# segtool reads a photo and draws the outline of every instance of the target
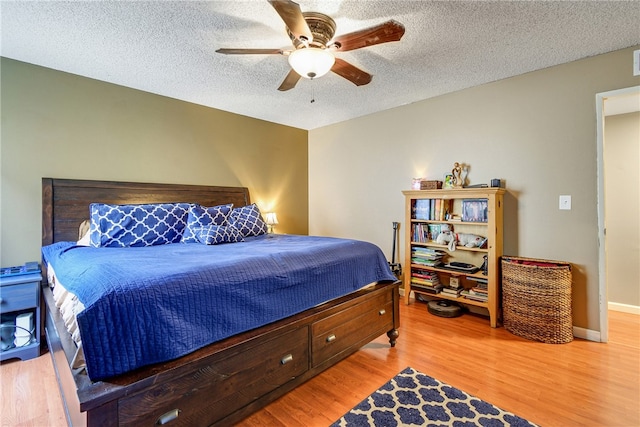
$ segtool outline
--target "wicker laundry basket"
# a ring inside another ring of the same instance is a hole
[[[502,286],[503,320],[505,329],[514,334],[532,340],[555,344],[571,342],[573,338],[571,288],[572,283],[571,264],[566,262],[507,256],[503,256],[502,261]]]

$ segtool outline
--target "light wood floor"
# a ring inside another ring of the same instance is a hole
[[[610,342],[605,344],[580,340],[558,345],[537,343],[514,336],[503,328],[491,329],[486,318],[468,315],[453,319],[438,318],[429,314],[423,302],[407,306],[402,305],[400,336],[396,348],[390,349],[385,337],[381,337],[339,364],[306,383],[242,422],[241,426],[327,426],[404,368],[409,366],[543,426],[640,426],[640,316],[610,311]],[[49,353],[32,360],[4,362],[0,368],[2,426],[61,426],[65,423]]]

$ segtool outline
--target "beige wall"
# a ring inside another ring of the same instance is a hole
[[[45,177],[249,186],[254,201],[279,213],[279,232],[342,236],[371,241],[382,247],[390,258],[393,221],[403,222],[403,189],[407,189],[413,176],[440,179],[456,161],[470,164],[470,183],[487,183],[492,177],[506,180],[508,193],[505,208],[505,250],[507,254],[569,261],[574,264],[574,325],[599,330],[597,251],[595,94],[640,84],[640,79],[631,75],[633,49],[626,49],[492,83],[311,131],[307,132],[5,59],[1,61],[2,121],[0,156],[0,259],[3,267],[39,258],[40,228],[40,178]],[[574,198],[572,211],[558,211],[558,195],[569,194]]]
[[[606,279],[608,291],[608,301],[612,302],[640,307],[640,175],[639,171],[640,159],[640,112],[605,117],[604,129],[604,166],[605,188],[606,266]]]
[[[599,331],[597,220],[596,131],[596,93],[638,85],[640,78],[632,76],[632,49],[626,49],[491,83],[311,131],[309,135],[309,155],[310,233],[350,237],[371,241],[381,246],[390,258],[393,221],[403,222],[403,198],[400,190],[408,189],[413,176],[439,179],[452,168],[454,161],[471,165],[469,176],[471,183],[488,183],[492,177],[506,180],[507,193],[505,203],[505,254],[573,262],[573,292],[574,326]],[[559,195],[572,195],[572,211],[558,210]]]
[[[248,186],[253,201],[262,209],[276,211],[280,222],[277,232],[303,234],[308,233],[307,132],[102,82],[2,58],[1,63],[1,105],[2,109],[0,159],[0,261],[2,266],[15,265],[40,258],[41,226],[41,177],[234,186]]]

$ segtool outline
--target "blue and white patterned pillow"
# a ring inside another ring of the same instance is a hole
[[[267,232],[267,226],[262,217],[259,209],[254,203],[249,205],[232,209],[230,216],[229,214],[228,222],[238,228],[244,237],[263,235]]]
[[[234,225],[210,225],[203,227],[196,227],[194,230],[198,241],[203,244],[209,245],[213,245],[225,243],[235,243],[244,241],[243,235],[241,233]]]
[[[232,204],[222,205],[211,207],[204,207],[198,204],[193,204],[189,209],[187,220],[187,224],[181,241],[183,243],[197,243],[199,242],[194,229],[210,225],[223,225],[225,224],[233,206]]]
[[[90,238],[92,247],[135,247],[159,245],[180,242],[185,227],[190,204],[185,203],[152,204],[130,205],[115,205],[96,203],[90,205],[90,217],[91,221]]]

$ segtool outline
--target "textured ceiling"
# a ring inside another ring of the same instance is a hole
[[[592,1],[494,1],[299,1],[302,11],[318,11],[332,16],[337,24],[336,36],[394,19],[404,24],[406,31],[403,40],[336,54],[341,58],[373,75],[373,82],[360,88],[333,73],[312,81],[302,79],[294,89],[284,92],[276,90],[289,71],[286,57],[278,55],[222,55],[214,52],[219,48],[291,48],[281,17],[266,0],[242,1],[64,1],[1,1],[1,56],[302,129],[312,129],[481,84],[599,54],[640,44],[640,1]]]

